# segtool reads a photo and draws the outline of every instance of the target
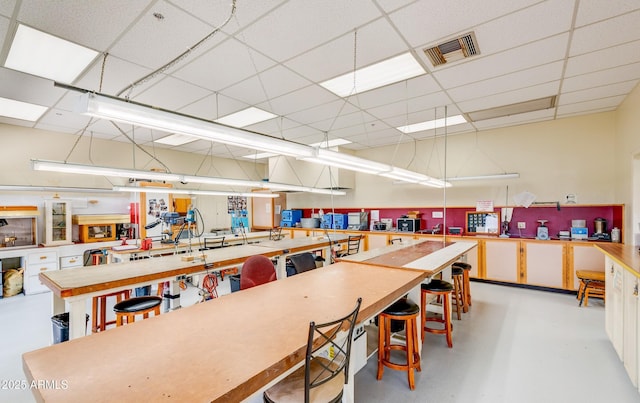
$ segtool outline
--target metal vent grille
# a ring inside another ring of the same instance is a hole
[[[474,32],[470,32],[462,36],[423,50],[426,55],[434,66],[438,66],[450,62],[473,56],[480,54]]]

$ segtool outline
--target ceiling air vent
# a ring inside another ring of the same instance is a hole
[[[480,54],[479,48],[477,45],[477,41],[473,32],[471,32],[459,37],[448,41],[431,48],[423,49],[426,55],[434,66],[438,66],[450,62],[456,61],[465,58]]]

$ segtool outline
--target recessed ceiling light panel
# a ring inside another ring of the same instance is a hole
[[[411,133],[435,129],[447,126],[451,126],[459,124],[466,123],[465,118],[461,115],[457,115],[446,118],[443,118],[422,122],[400,127],[396,128],[406,134]]]
[[[60,82],[67,83],[72,83],[78,76],[91,62],[98,55],[96,51],[73,43],[23,25],[19,25],[12,43],[5,63],[5,67]]]
[[[14,100],[5,98],[0,98],[0,116],[4,116],[12,118],[30,121],[36,121],[45,113],[48,108],[44,106],[37,105]]]
[[[215,122],[231,126],[240,128],[275,118],[277,115],[254,107],[250,107],[241,111],[228,115],[214,121]]]
[[[155,140],[154,142],[168,145],[177,146],[189,143],[199,139],[192,136],[181,134],[174,134]]]

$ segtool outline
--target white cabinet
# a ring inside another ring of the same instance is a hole
[[[605,320],[607,333],[620,359],[623,360],[623,293],[624,269],[607,257],[606,262],[605,297]]]
[[[57,252],[54,250],[43,251],[30,253],[25,257],[26,263],[24,278],[24,290],[26,295],[50,291],[40,280],[38,276],[41,272],[54,270],[58,270],[58,261]]]
[[[72,244],[72,223],[71,206],[69,201],[54,199],[45,201],[45,246],[51,246]]]
[[[60,268],[63,269],[73,268],[78,267],[82,267],[84,262],[83,261],[83,255],[74,255],[72,256],[64,256],[60,258]]]
[[[485,246],[486,272],[486,278],[488,279],[516,283],[520,282],[519,273],[520,245],[519,241],[500,240],[498,241],[486,241]]]
[[[563,288],[563,273],[562,269],[563,265],[564,257],[563,245],[556,243],[539,243],[529,242],[523,244],[526,257],[526,284],[558,288]]]
[[[638,333],[637,329],[638,321],[638,278],[629,271],[624,270],[623,277],[623,357],[623,362],[626,370],[634,386],[638,386]]]

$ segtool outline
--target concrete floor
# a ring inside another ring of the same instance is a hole
[[[444,336],[428,334],[423,345],[422,372],[416,374],[416,390],[409,391],[405,372],[386,369],[382,381],[375,380],[377,364],[373,356],[365,367],[355,376],[355,396],[357,402],[466,402],[478,403],[577,402],[640,402],[640,394],[633,386],[605,333],[603,304],[598,300],[592,300],[589,307],[578,307],[575,296],[473,282],[472,287],[473,307],[460,321],[454,320],[453,349],[447,348]],[[0,388],[0,402],[34,402],[30,390],[6,389],[26,379],[22,369],[21,353],[50,345],[52,331],[50,293],[28,296],[20,295],[0,300]],[[182,295],[182,305],[187,306],[199,299],[196,288],[190,287]],[[219,294],[229,293],[229,281],[220,282]]]

